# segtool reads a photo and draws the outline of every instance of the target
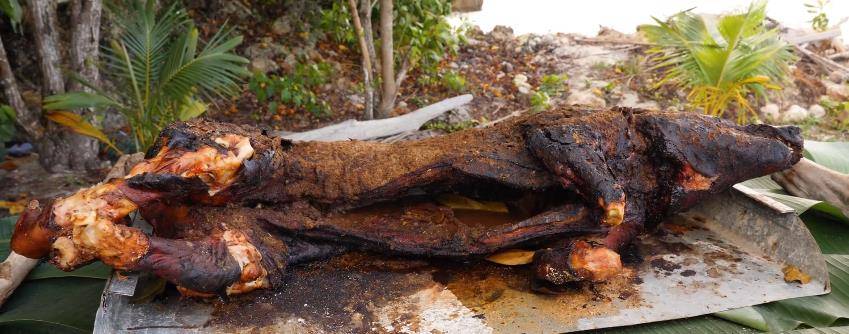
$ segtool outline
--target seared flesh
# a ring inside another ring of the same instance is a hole
[[[690,113],[666,113],[618,108],[604,111],[576,109],[519,117],[496,125],[423,140],[389,144],[355,141],[325,143],[287,141],[250,127],[204,121],[174,124],[164,130],[144,160],[123,179],[114,179],[44,205],[33,202],[20,219],[12,239],[12,250],[31,259],[46,257],[61,269],[70,270],[97,259],[118,269],[151,271],[178,285],[185,294],[205,296],[217,293],[238,294],[256,289],[282,286],[286,266],[334,254],[352,247],[416,256],[465,257],[482,256],[517,245],[542,248],[534,258],[535,277],[556,284],[607,279],[622,270],[618,251],[638,235],[673,213],[685,210],[707,196],[722,191],[740,181],[789,168],[801,158],[802,142],[798,128],[761,125],[739,126],[718,119]],[[155,228],[153,237],[125,224],[128,213],[138,210]],[[459,198],[472,204],[447,203],[443,198]],[[496,208],[475,208],[480,203],[497,202]]]

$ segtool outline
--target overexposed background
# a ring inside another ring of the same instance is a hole
[[[578,33],[588,36],[594,36],[598,31],[600,24],[625,33],[633,33],[638,25],[652,22],[652,15],[662,19],[679,11],[695,7],[697,13],[720,14],[736,10],[745,10],[751,2],[747,0],[583,0],[579,1],[561,0],[484,0],[482,11],[463,14],[471,23],[478,25],[484,32],[488,32],[496,25],[504,25],[512,27],[515,34],[535,33],[539,34],[559,32],[570,33]],[[810,29],[810,20],[813,15],[808,13],[805,6],[805,0],[771,0],[767,7],[767,15],[790,27]],[[832,25],[849,16],[849,0],[832,0],[825,8]],[[843,36],[849,36],[849,23],[845,23],[841,26]]]

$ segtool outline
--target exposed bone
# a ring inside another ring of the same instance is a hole
[[[39,260],[37,259],[31,259],[11,251],[7,258],[0,265],[0,306],[2,305],[26,277],[33,268],[38,264]]]

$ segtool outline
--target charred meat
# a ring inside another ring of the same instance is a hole
[[[217,293],[235,294],[283,285],[283,274],[288,266],[356,247],[415,256],[466,257],[482,256],[521,244],[540,248],[533,262],[537,278],[556,284],[605,280],[622,269],[618,251],[639,234],[675,212],[685,210],[707,196],[725,190],[737,182],[789,168],[801,158],[802,142],[798,128],[761,125],[738,126],[718,119],[690,113],[668,113],[619,108],[603,111],[577,109],[519,117],[496,125],[423,140],[389,144],[356,141],[338,142],[292,142],[251,127],[202,121],[174,124],[164,130],[143,161],[124,178],[114,179],[49,203],[32,202],[19,221],[12,239],[12,251],[30,258],[45,258],[66,271],[98,259],[117,269],[151,271],[178,285],[185,294],[205,296]],[[138,210],[155,228],[152,236],[127,225],[127,214]],[[496,209],[474,210],[475,204],[497,202]]]

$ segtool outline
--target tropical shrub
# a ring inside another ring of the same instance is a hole
[[[568,79],[568,75],[564,74],[558,75],[551,74],[547,74],[541,78],[539,87],[539,91],[543,92],[550,96],[555,96],[559,95],[564,92],[567,88],[566,82]]]
[[[549,109],[551,105],[550,97],[548,93],[544,91],[531,91],[529,100],[530,102],[532,112],[540,112]]]
[[[231,52],[242,40],[241,36],[230,37],[232,29],[222,28],[206,43],[199,40],[198,30],[175,2],[158,12],[154,0],[135,0],[123,5],[110,8],[117,16],[126,19],[114,21],[121,30],[120,38],[112,41],[103,53],[106,59],[105,74],[116,87],[114,91],[106,91],[78,78],[91,92],[73,92],[51,96],[45,99],[44,109],[54,111],[48,114],[48,118],[70,127],[77,132],[97,138],[115,148],[106,136],[95,127],[81,119],[61,110],[81,108],[111,108],[121,113],[128,121],[135,150],[144,150],[152,144],[159,131],[166,125],[177,120],[186,120],[200,115],[207,109],[204,101],[216,96],[237,94],[241,77],[247,74],[244,65],[249,61]]]
[[[330,68],[326,63],[308,65],[298,64],[292,74],[279,76],[257,73],[252,76],[249,82],[248,88],[257,98],[260,103],[268,103],[268,111],[275,112],[281,104],[308,111],[316,116],[321,117],[331,114],[330,106],[324,101],[319,99],[313,90],[316,86],[326,83],[328,79]]]
[[[441,77],[442,85],[450,90],[458,93],[462,92],[466,90],[466,79],[459,73],[455,71],[446,71]]]
[[[794,59],[788,45],[780,39],[776,29],[767,29],[764,25],[766,2],[759,1],[751,4],[746,13],[725,15],[718,18],[715,25],[706,23],[706,19],[689,11],[679,12],[664,22],[655,18],[657,25],[644,25],[639,29],[654,46],[649,50],[654,62],[653,69],[659,69],[663,73],[658,85],[669,84],[689,89],[688,102],[695,109],[701,109],[704,113],[715,116],[723,116],[732,105],[736,107],[736,118],[739,123],[747,123],[749,115],[757,118],[756,110],[749,104],[749,98],[766,99],[766,90],[780,90],[779,84],[786,82],[790,64]]]
[[[464,37],[463,28],[454,29],[446,19],[451,10],[451,2],[447,0],[396,0],[394,7],[394,26],[393,33],[394,45],[396,52],[401,57],[395,57],[396,66],[400,68],[405,59],[409,64],[410,70],[418,68],[426,76],[435,76],[439,74],[439,65],[446,55],[455,55]],[[357,49],[357,38],[351,20],[351,15],[348,8],[343,1],[334,1],[331,7],[321,11],[320,26],[333,41],[344,44],[351,49]],[[376,3],[373,7],[372,17],[379,17],[379,9]]]

